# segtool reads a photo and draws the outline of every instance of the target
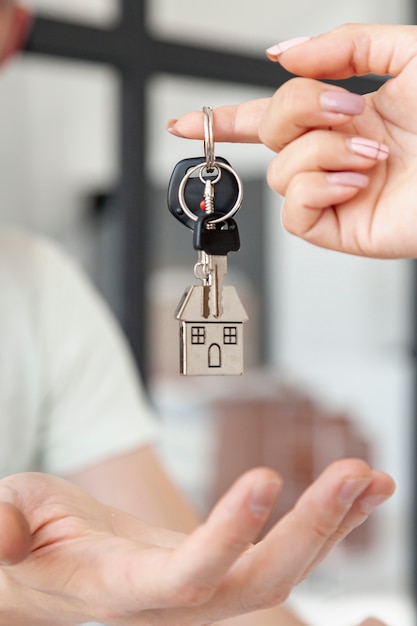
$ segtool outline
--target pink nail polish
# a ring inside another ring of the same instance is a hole
[[[171,119],[166,123],[166,128],[172,135],[183,138],[184,136],[180,133],[176,127],[177,119]]]
[[[363,96],[346,91],[328,90],[321,93],[320,98],[320,104],[323,111],[338,113],[349,115],[354,115],[362,113],[365,103]]]
[[[365,188],[369,185],[369,177],[364,174],[356,172],[346,172],[333,172],[328,174],[327,177],[328,182],[335,185],[348,186],[352,187]]]
[[[356,154],[372,159],[379,160],[384,160],[388,158],[389,154],[389,149],[387,145],[380,143],[376,141],[360,137],[352,137],[347,140],[349,149]]]
[[[279,56],[284,52],[289,49],[293,47],[311,39],[311,37],[296,37],[298,38],[293,38],[274,45],[270,47],[266,50],[266,54],[270,60],[276,61]]]

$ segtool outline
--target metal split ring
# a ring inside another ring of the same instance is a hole
[[[215,156],[213,124],[213,111],[212,107],[208,106],[203,106],[204,120],[204,150],[206,162],[207,170],[212,172],[215,162]]]
[[[243,197],[243,188],[241,180],[233,168],[228,164],[218,161],[213,161],[212,169],[219,169],[219,175],[216,179],[216,183],[220,178],[222,169],[226,170],[234,176],[237,183],[238,193],[235,203],[228,213],[220,218],[214,219],[209,222],[214,224],[226,221],[232,217],[239,209],[242,203]],[[198,217],[190,210],[185,201],[185,187],[190,177],[200,169],[200,179],[204,181],[202,178],[202,171],[209,169],[206,163],[203,164],[198,164],[187,171],[182,180],[179,186],[178,195],[180,205],[185,214],[193,221],[197,221]]]

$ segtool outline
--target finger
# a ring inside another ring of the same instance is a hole
[[[340,206],[345,211],[351,213],[349,202],[358,196],[358,194],[369,186],[370,182],[368,175],[359,172],[343,171],[339,172],[308,172],[297,175],[293,178],[287,189],[281,215],[282,224],[288,232],[319,246],[334,250],[342,250],[354,254],[364,254],[354,232],[350,242],[350,232],[344,240],[342,236],[344,219],[340,212]],[[362,219],[362,224],[365,232],[368,227],[368,222]],[[358,204],[357,212],[362,212],[362,207]]]
[[[391,477],[383,472],[372,471],[372,481],[355,502],[334,534],[319,553],[309,569],[305,573],[305,577],[326,557],[328,553],[350,533],[352,529],[356,528],[366,521],[372,512],[391,497],[395,491],[395,483]]]
[[[272,189],[285,196],[288,186],[297,174],[310,171],[353,171],[368,170],[373,167],[379,162],[384,161],[388,158],[389,150],[388,146],[375,140],[357,136],[350,136],[332,131],[319,130],[308,133],[294,140],[279,153],[272,161],[268,169],[268,182]]]
[[[417,56],[416,45],[416,32],[414,26],[401,26],[358,24],[348,24],[337,28],[318,37],[309,39],[300,38],[291,42],[283,42],[282,48],[279,43],[268,49],[267,54],[273,60],[277,61],[290,72],[306,77],[339,79],[355,75],[363,75],[369,73],[384,75],[398,75],[401,71],[412,58]]]
[[[250,101],[237,105],[232,105],[220,107],[214,110],[213,115],[214,139],[217,141],[256,143],[260,142],[258,130],[260,120],[269,104],[270,99],[259,99]],[[174,135],[185,138],[200,139],[204,139],[204,114],[200,111],[195,111],[186,114],[177,120],[170,120],[167,125],[168,130]]]
[[[18,563],[25,559],[30,553],[32,541],[31,534],[28,523],[24,515],[17,505],[18,498],[16,493],[7,487],[0,487],[0,563],[3,565],[13,565]]]
[[[345,124],[355,115],[362,113],[365,105],[364,97],[336,86],[330,88],[327,84],[308,79],[296,78],[288,81],[277,91],[271,99],[252,100],[238,105],[219,107],[213,113],[214,137],[216,141],[256,143],[262,142],[273,150],[278,151],[282,146],[310,129]],[[204,124],[202,112],[194,111],[168,123],[168,130],[175,135],[187,138],[204,139]]]
[[[355,459],[344,459],[329,466],[301,497],[292,511],[285,516],[272,530],[262,542],[258,543],[248,556],[243,569],[246,586],[245,594],[241,593],[240,600],[244,605],[246,610],[254,610],[267,607],[284,601],[292,589],[302,578],[304,574],[334,535],[359,496],[365,491],[372,481],[372,471],[365,462]]]
[[[206,523],[194,532],[178,551],[174,554],[172,571],[175,578],[175,584],[197,595],[198,603],[211,596],[231,566],[236,560],[258,536],[273,508],[281,486],[281,481],[275,473],[266,469],[259,469],[245,474],[222,499],[215,508]]]
[[[331,87],[325,84],[314,80],[302,78],[295,78],[288,81],[279,89],[275,93],[259,122],[259,137],[262,142],[276,152],[280,151],[285,145],[312,129],[333,127],[347,124],[353,117],[362,113],[365,106],[365,100],[363,96],[351,93],[341,88]]]
[[[213,595],[231,566],[256,538],[268,518],[275,503],[281,484],[279,477],[271,470],[259,468],[242,476],[216,506],[205,524],[190,535],[176,551],[172,552],[164,567],[164,578],[160,579],[159,570],[155,573],[158,578],[154,583],[148,578],[147,584],[163,595],[157,599],[171,606],[185,606],[201,604]]]

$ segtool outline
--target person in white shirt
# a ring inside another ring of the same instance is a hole
[[[295,509],[252,552],[246,550],[264,524],[278,494],[281,481],[273,471],[260,467],[242,477],[207,521],[187,539],[177,531],[191,531],[198,526],[198,518],[165,473],[151,447],[159,430],[139,381],[128,347],[106,306],[77,267],[51,242],[14,230],[0,229],[0,438],[1,453],[0,508],[0,561],[0,592],[4,600],[0,609],[0,624],[28,624],[56,624],[98,619],[110,625],[146,624],[155,611],[161,623],[188,623],[198,625],[283,602],[292,587],[344,536],[393,492],[393,481],[385,474],[371,470],[363,461],[347,460],[334,464],[311,486]],[[262,625],[278,618],[285,624],[299,624],[288,610],[278,607],[263,617]],[[70,479],[71,484],[50,474]],[[99,501],[75,486],[81,486]]]

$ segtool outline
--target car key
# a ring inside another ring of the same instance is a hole
[[[227,254],[232,251],[237,251],[240,247],[240,240],[237,224],[233,218],[229,218],[226,222],[213,223],[213,219],[219,216],[217,213],[206,213],[198,218],[194,231],[193,244],[195,249],[204,253],[206,281],[205,286],[208,287],[209,303],[209,310],[211,315],[216,318],[221,317],[223,312],[223,295],[224,277],[227,272]]]
[[[202,203],[204,200],[204,194],[205,180],[216,180],[219,170],[207,171],[205,157],[194,157],[182,160],[175,166],[169,182],[167,195],[168,207],[172,215],[189,228],[193,230],[195,220],[206,211]],[[216,211],[225,215],[236,202],[241,203],[241,190],[235,176],[226,167],[231,167],[227,160],[221,157],[217,157],[215,162],[224,165],[221,177],[216,184]],[[188,214],[183,207],[184,202],[189,210]],[[179,195],[182,191],[183,196],[182,201]],[[179,188],[183,181],[183,189]]]
[[[186,375],[236,375],[243,373],[243,323],[248,319],[245,310],[233,286],[224,286],[224,277],[227,272],[227,253],[240,249],[240,242],[237,224],[233,217],[241,206],[243,194],[242,184],[236,172],[224,158],[214,156],[212,109],[204,106],[205,136],[204,148],[205,156],[180,161],[174,169],[168,188],[168,206],[171,213],[185,225],[193,230],[193,244],[198,253],[198,260],[194,268],[195,275],[203,284],[190,286],[185,290],[175,314],[180,323],[180,373]]]

